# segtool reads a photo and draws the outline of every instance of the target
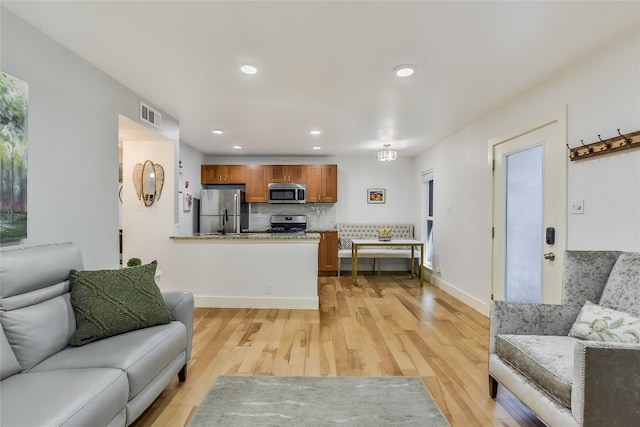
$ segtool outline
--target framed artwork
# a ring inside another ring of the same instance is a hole
[[[27,160],[28,146],[27,141],[28,119],[28,84],[22,80],[0,71],[0,123],[2,124],[0,132],[0,171],[2,171],[0,178],[0,242],[18,241],[27,237],[27,175],[28,165]]]
[[[381,204],[385,203],[386,199],[386,194],[385,189],[381,188],[371,188],[367,189],[367,203],[372,204]]]
[[[191,209],[193,202],[193,197],[191,193],[183,193],[183,212],[187,212],[191,211]]]

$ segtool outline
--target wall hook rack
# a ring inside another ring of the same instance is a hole
[[[581,142],[581,146],[574,147],[572,148],[567,145],[569,152],[569,157],[571,161],[588,158],[600,155],[607,154],[627,149],[636,148],[640,147],[640,131],[627,134],[622,134],[618,128],[617,130],[618,136],[613,137],[605,140],[601,139],[601,134],[598,134],[599,141],[594,142],[586,145],[582,139]]]

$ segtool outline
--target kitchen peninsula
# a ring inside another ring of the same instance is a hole
[[[318,309],[317,277],[318,273],[318,245],[320,241],[320,235],[316,233],[292,233],[288,234],[266,233],[236,233],[227,235],[215,234],[169,237],[175,247],[172,252],[181,270],[181,277],[194,294],[196,306],[205,307],[261,308],[302,309]]]

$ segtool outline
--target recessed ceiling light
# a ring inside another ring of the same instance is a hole
[[[213,134],[220,135],[224,134],[224,131],[221,129],[214,129],[212,132]]]
[[[319,150],[322,148],[319,146],[313,146],[312,149],[315,150]]]
[[[406,77],[410,76],[415,72],[416,66],[411,64],[405,64],[397,66],[393,70],[394,74],[397,76],[402,77]]]
[[[242,148],[242,146],[236,145],[232,147],[234,148],[233,149],[237,150],[241,150]]]
[[[316,136],[321,134],[321,131],[316,129],[310,130],[309,134]]]
[[[251,75],[256,74],[258,71],[257,67],[256,67],[252,65],[245,64],[240,67],[240,69],[243,73]]]

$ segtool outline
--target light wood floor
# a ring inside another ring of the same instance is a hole
[[[496,402],[488,397],[487,363],[488,319],[444,292],[428,284],[421,289],[417,279],[410,279],[408,275],[361,276],[357,287],[352,285],[350,277],[319,277],[320,310],[234,309],[198,308],[195,312],[193,350],[186,383],[180,383],[175,379],[136,423],[135,427],[184,426],[217,376],[222,374],[286,376],[416,376],[421,378],[435,401],[452,426],[543,426],[515,397],[500,386]]]

